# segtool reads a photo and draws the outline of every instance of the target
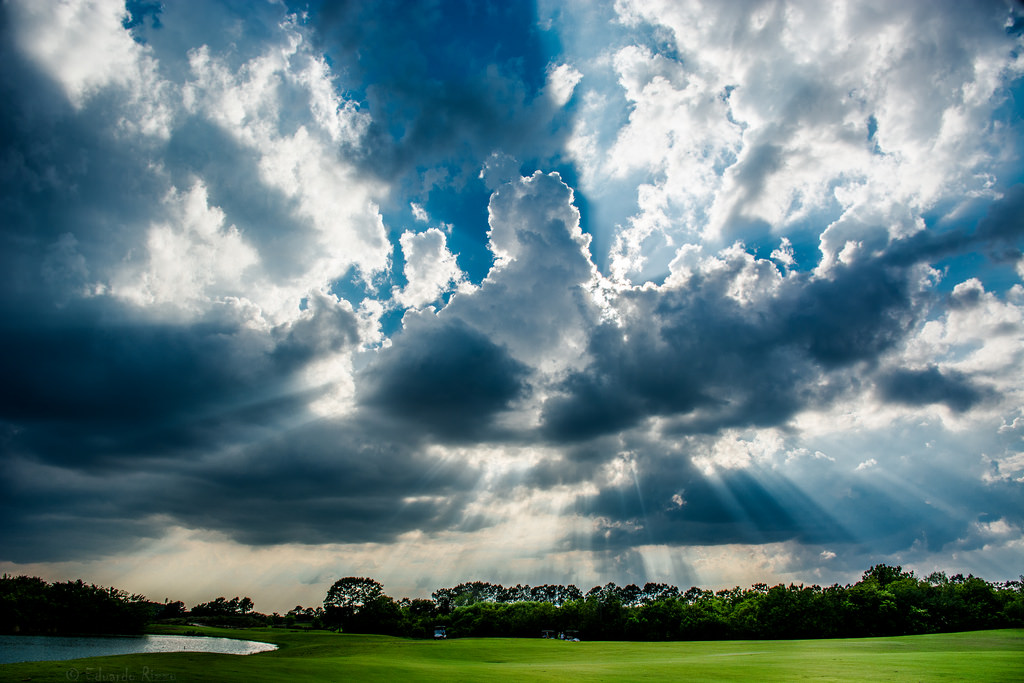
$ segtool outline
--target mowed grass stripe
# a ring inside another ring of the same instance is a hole
[[[880,681],[1024,681],[1024,629],[884,638],[830,640],[639,643],[635,642],[566,642],[535,639],[456,639],[437,642],[386,637],[257,629],[242,630],[202,629],[203,634],[274,642],[281,647],[278,651],[242,657],[227,655],[184,653],[133,655],[0,666],[0,680],[44,682],[113,680],[197,682],[202,681],[304,682],[341,681],[676,681],[680,680],[839,681],[865,680]]]

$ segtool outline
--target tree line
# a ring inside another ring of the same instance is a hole
[[[151,602],[142,595],[129,593],[120,589],[87,584],[81,580],[49,583],[38,577],[4,575],[0,579],[0,634],[67,635],[111,634],[140,634],[147,625],[154,622],[245,627],[273,624],[275,618],[254,611],[254,603],[249,597],[228,599],[221,597],[188,609],[182,601]],[[289,625],[289,621],[283,617],[278,620],[281,625]]]
[[[142,596],[111,587],[103,587],[85,583],[81,580],[49,583],[37,577],[21,576],[14,577],[4,574],[0,580],[0,634],[140,634],[154,616],[154,606]]]
[[[347,577],[334,582],[320,607],[297,606],[283,615],[258,613],[250,597],[219,598],[187,608],[182,601],[150,602],[143,596],[77,581],[49,583],[35,576],[0,577],[0,633],[53,634],[140,633],[148,623],[305,628],[430,638],[437,626],[445,626],[450,637],[538,637],[543,631],[574,632],[590,640],[698,640],[820,638],[901,635],[1024,626],[1024,579],[994,584],[972,575],[933,573],[922,580],[899,566],[879,565],[869,568],[856,584],[821,586],[755,584],[747,589],[734,588],[714,591],[693,586],[685,591],[664,583],[595,586],[585,593],[573,585],[512,586],[475,581],[433,591],[431,598],[397,600],[385,594],[382,584],[368,577]]]
[[[716,591],[693,587],[684,591],[664,583],[595,586],[584,594],[575,585],[507,586],[476,581],[434,591],[430,599],[396,600],[386,595],[380,583],[366,577],[348,577],[335,582],[324,600],[323,625],[350,632],[430,637],[435,626],[445,626],[449,636],[474,636],[537,637],[545,630],[576,633],[590,640],[700,640],[825,638],[903,635],[1024,626],[1024,579],[994,584],[972,575],[934,573],[922,580],[898,566],[874,565],[855,584],[822,586],[756,584],[747,589],[734,588]]]

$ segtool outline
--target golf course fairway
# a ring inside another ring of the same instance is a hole
[[[821,640],[681,642],[568,642],[538,639],[455,639],[444,641],[414,640],[382,636],[258,629],[235,630],[202,628],[199,634],[264,641],[280,645],[276,651],[246,656],[191,653],[139,654],[50,662],[0,665],[0,680],[41,682],[94,681],[165,681],[188,682],[222,681],[291,683],[334,681],[671,681],[728,680],[785,681],[804,680],[939,681],[943,680],[1024,681],[1024,629],[880,638]],[[186,629],[162,628],[159,633],[182,633]]]

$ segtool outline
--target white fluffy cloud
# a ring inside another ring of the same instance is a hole
[[[198,181],[186,192],[172,191],[164,201],[169,209],[169,221],[149,227],[147,234],[146,252],[116,275],[110,293],[141,306],[172,304],[187,310],[229,297],[245,297],[254,283],[245,281],[245,271],[259,262],[258,254],[245,240],[235,225],[225,225],[225,213],[217,207],[209,206],[207,188]]]
[[[461,318],[508,348],[517,359],[550,372],[579,360],[584,351],[587,331],[594,317],[595,305],[590,293],[599,276],[589,256],[590,237],[581,231],[579,210],[573,205],[573,193],[557,173],[545,174],[538,171],[530,177],[521,177],[502,185],[492,193],[489,205],[489,247],[495,258],[494,266],[480,287],[470,296],[456,297],[445,312]]]
[[[266,284],[272,298],[265,302],[272,314],[280,316],[297,306],[298,298],[311,287],[325,286],[354,266],[367,278],[386,267],[391,246],[369,184],[362,182],[355,168],[340,155],[340,143],[354,144],[369,122],[353,105],[335,96],[332,78],[322,62],[311,55],[297,26],[285,22],[278,42],[264,53],[235,69],[204,46],[189,52],[191,78],[184,88],[185,108],[208,119],[255,154],[260,179],[269,189],[282,193],[287,212],[296,223],[289,239],[301,241],[289,247],[290,262],[283,261],[281,254],[273,251],[273,243],[259,245],[268,260],[276,261],[278,275]],[[282,106],[280,90],[296,90],[299,105],[291,110]]]
[[[609,264],[616,277],[642,281],[662,273],[679,243],[708,241],[718,244],[795,234],[806,240],[821,232],[822,269],[827,268],[847,245],[858,241],[870,250],[923,228],[921,214],[953,198],[966,205],[981,195],[991,197],[994,174],[1014,156],[1016,143],[990,116],[1006,100],[1006,85],[1021,75],[1024,63],[1005,36],[1008,10],[1001,4],[875,7],[870,3],[834,3],[825,8],[806,3],[755,2],[739,12],[733,6],[695,2],[617,2],[620,19],[634,28],[649,24],[670,31],[674,55],[631,44],[614,50],[610,60],[628,103],[629,119],[610,146],[594,145],[603,124],[596,110],[591,124],[578,127],[575,148],[582,164],[603,168],[592,189],[608,192],[616,177],[632,182],[636,170],[650,179],[638,187],[637,211],[617,232]]]
[[[402,307],[419,308],[435,302],[453,286],[458,286],[463,280],[463,275],[454,256],[447,248],[445,234],[436,228],[431,228],[421,233],[406,232],[401,235],[400,242],[405,260],[405,276],[408,283],[399,291],[396,287],[395,299]]]
[[[146,49],[135,42],[121,25],[126,13],[124,3],[114,0],[62,0],[56,3],[11,3],[10,9],[18,26],[19,47],[42,65],[64,88],[69,98],[78,106],[91,94],[110,84],[129,87],[146,85],[131,82],[140,76],[140,67],[151,66]]]
[[[551,65],[548,70],[548,80],[546,88],[548,95],[557,106],[563,106],[570,100],[577,85],[582,77],[580,72],[568,64]]]

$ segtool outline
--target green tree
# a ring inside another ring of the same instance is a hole
[[[884,588],[890,584],[901,579],[914,577],[912,572],[903,572],[901,566],[897,565],[895,567],[883,564],[879,564],[873,566],[863,573],[862,579],[862,583],[872,581],[880,588]]]
[[[384,595],[383,586],[378,582],[372,579],[364,577],[348,577],[337,580],[329,589],[324,601],[325,623],[331,626],[344,628],[353,625],[353,620],[362,609]]]
[[[343,626],[345,631],[355,633],[373,633],[389,635],[395,635],[399,633],[402,617],[401,610],[398,604],[389,596],[382,594],[367,601]]]

